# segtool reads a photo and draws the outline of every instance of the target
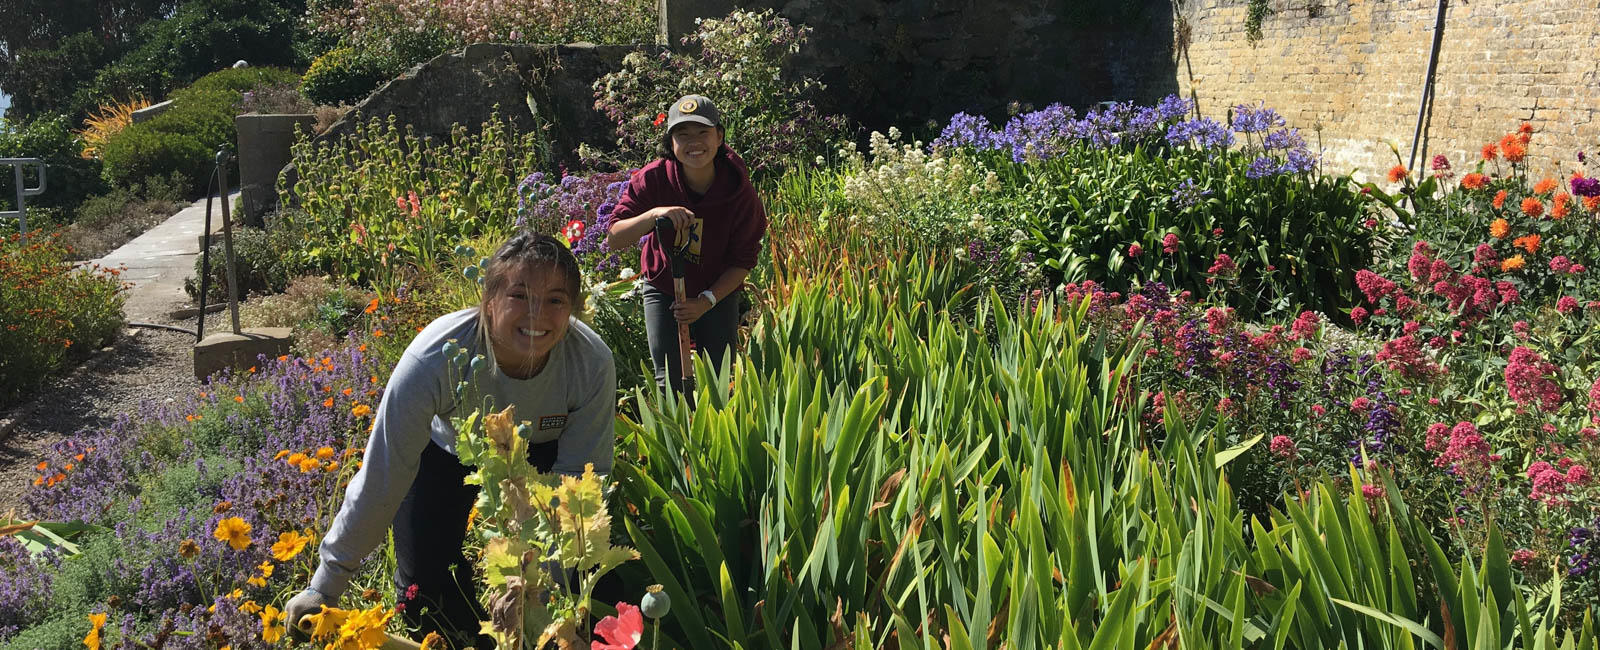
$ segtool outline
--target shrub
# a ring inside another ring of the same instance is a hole
[[[93,259],[101,257],[164,221],[183,206],[182,200],[189,186],[189,181],[176,172],[170,178],[150,177],[144,183],[125,188],[116,188],[104,195],[90,197],[79,206],[70,225],[63,230],[62,240],[76,259]]]
[[[26,244],[16,234],[0,242],[0,348],[8,351],[0,357],[0,405],[8,405],[38,385],[47,374],[71,360],[92,352],[111,338],[122,324],[122,287],[117,270],[75,269],[64,263],[72,254],[59,243],[57,234],[35,233]]]
[[[193,181],[189,195],[203,194],[214,167],[216,151],[220,148],[234,148],[237,137],[234,121],[237,106],[244,92],[262,85],[291,83],[298,79],[292,72],[271,68],[225,69],[199,79],[189,87],[171,94],[172,108],[149,121],[129,126],[106,144],[104,156],[106,180],[123,186],[152,176],[165,176],[177,171]],[[237,179],[236,167],[230,171],[230,179]]]
[[[699,53],[666,52],[656,59],[637,52],[625,56],[622,68],[595,81],[595,106],[617,125],[617,156],[624,164],[639,164],[656,156],[665,112],[678,97],[691,92],[707,96],[716,102],[728,131],[727,140],[751,164],[752,172],[758,174],[797,164],[808,164],[845,135],[845,118],[820,114],[811,99],[823,86],[811,78],[794,79],[788,62],[803,46],[811,29],[794,26],[769,10],[761,13],[736,11],[721,20],[704,20],[695,34],[684,38],[684,45],[698,44]]]
[[[329,51],[312,62],[301,83],[301,93],[312,102],[329,105],[358,103],[380,85],[393,76],[379,61],[350,47],[340,47]]]
[[[253,228],[235,227],[233,231],[233,246],[235,254],[235,275],[239,284],[237,297],[243,301],[253,294],[268,294],[282,292],[288,284],[288,274],[272,234],[265,230]],[[229,294],[225,244],[220,236],[213,235],[209,256],[200,256],[195,259],[194,276],[185,280],[185,289],[193,300],[199,301],[200,284],[202,275],[209,277],[207,302],[214,303],[227,301]]]
[[[70,214],[86,197],[105,190],[104,182],[100,179],[101,162],[81,157],[82,139],[71,130],[70,120],[65,115],[47,115],[25,123],[16,123],[0,118],[0,157],[37,157],[48,165],[46,192],[26,199],[29,207],[58,209],[64,214]],[[15,195],[14,178],[8,166],[0,171],[0,209],[12,210]],[[24,181],[30,187],[39,185],[36,173],[30,169],[24,172]]]
[[[242,305],[240,318],[245,327],[286,327],[294,329],[295,350],[308,355],[337,346],[341,338],[360,326],[365,308],[374,297],[371,293],[314,276],[303,276],[290,281],[283,293],[265,296]]]
[[[82,158],[99,159],[102,149],[109,140],[132,123],[132,114],[151,105],[149,101],[141,97],[136,97],[125,102],[115,102],[102,106],[86,120],[84,129],[80,133],[83,143]]]
[[[313,105],[301,92],[298,85],[286,82],[266,82],[257,85],[251,89],[243,92],[240,101],[234,109],[237,114],[303,114],[312,112]]]
[[[445,258],[461,240],[482,234],[508,232],[516,202],[513,187],[522,170],[544,166],[548,156],[539,133],[516,134],[496,115],[474,135],[458,125],[446,141],[422,138],[398,127],[391,115],[387,123],[374,119],[357,125],[352,134],[333,143],[296,142],[291,151],[298,179],[292,188],[280,187],[283,205],[298,205],[298,209],[273,227],[286,233],[286,245],[279,252],[297,273],[330,273],[359,286],[379,289],[382,295],[392,296],[406,277]]]

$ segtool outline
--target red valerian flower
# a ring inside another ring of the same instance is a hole
[[[591,641],[591,650],[632,650],[642,638],[643,620],[640,608],[624,602],[616,603],[617,616],[608,616],[601,619],[594,628],[594,634],[602,639]]]

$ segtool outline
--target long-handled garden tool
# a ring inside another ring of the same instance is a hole
[[[675,228],[671,219],[666,217],[657,217],[655,221],[654,229],[656,236],[669,257],[671,272],[673,277],[675,300],[678,305],[686,302],[685,276],[683,253],[687,245],[677,248]],[[681,391],[691,409],[694,405],[694,367],[688,323],[678,322],[678,336],[681,376]]]

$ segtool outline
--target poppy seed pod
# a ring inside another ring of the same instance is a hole
[[[670,610],[671,603],[670,598],[660,584],[647,587],[647,592],[640,601],[640,608],[643,614],[652,619],[659,619],[665,617]]]

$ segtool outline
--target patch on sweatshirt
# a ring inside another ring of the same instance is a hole
[[[568,415],[548,415],[541,417],[538,421],[538,429],[542,431],[546,430],[564,428],[568,419]]]

